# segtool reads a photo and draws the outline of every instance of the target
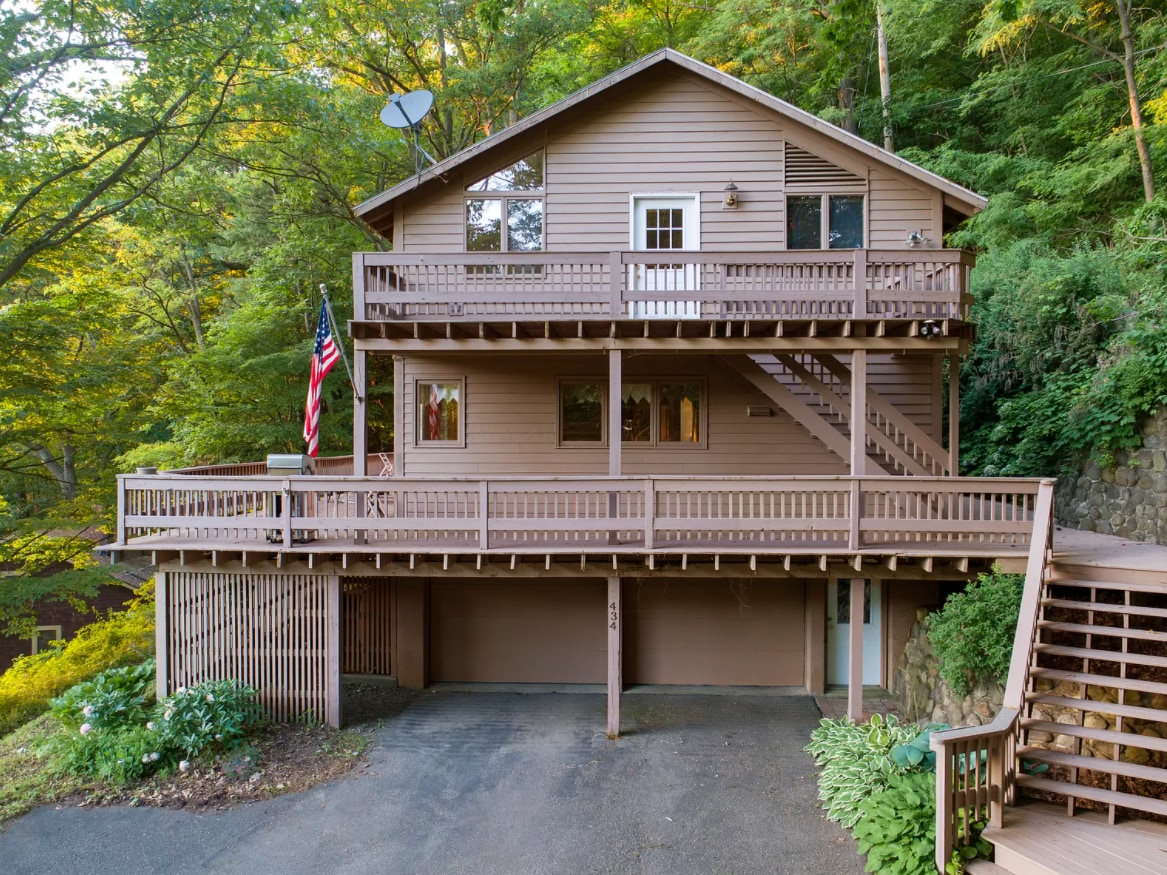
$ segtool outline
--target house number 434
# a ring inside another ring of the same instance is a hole
[[[612,602],[609,606],[609,629],[615,631],[618,627],[618,613],[616,603]]]

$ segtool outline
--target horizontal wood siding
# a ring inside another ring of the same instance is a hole
[[[288,721],[310,715],[322,721],[330,716],[328,707],[332,684],[328,663],[329,633],[328,577],[314,575],[192,572],[179,570],[166,573],[169,692],[206,681],[234,679],[257,688],[260,703],[275,720]]]
[[[468,357],[440,360],[411,357],[405,360],[404,446],[402,473],[407,476],[608,474],[608,448],[557,447],[557,415],[559,378],[592,376],[606,382],[606,360],[598,356]],[[709,356],[629,357],[624,364],[625,382],[639,377],[706,377],[708,389],[708,448],[623,447],[623,467],[626,474],[746,475],[751,474],[846,474],[846,463],[826,449],[779,409],[770,417],[747,417],[747,405],[775,405],[733,372]],[[465,449],[416,447],[415,392],[417,378],[466,377]]]
[[[668,79],[650,75],[598,109],[569,112],[549,131],[533,131],[498,151],[472,160],[451,175],[446,184],[426,187],[422,197],[403,196],[403,211],[394,231],[402,252],[451,253],[464,251],[464,188],[496,169],[540,148],[545,148],[545,245],[549,251],[607,251],[629,247],[629,200],[632,193],[699,193],[701,202],[701,250],[713,251],[784,249],[784,203],[786,193],[868,193],[869,247],[902,247],[908,231],[917,230],[938,244],[934,191],[791,119],[785,119],[707,80],[675,71]],[[787,140],[794,154],[814,156],[788,181],[784,179]],[[722,209],[723,188],[732,180],[739,187],[739,207],[731,210]]]
[[[909,232],[918,231],[936,246],[941,245],[941,232],[934,224],[933,201],[932,192],[919,185],[908,181],[906,177],[895,175],[881,168],[873,168],[870,175],[869,238],[871,248],[897,248],[903,246]]]

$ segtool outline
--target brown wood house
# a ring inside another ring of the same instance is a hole
[[[356,381],[354,460],[322,460],[314,475],[265,476],[261,466],[121,477],[118,547],[154,552],[159,564],[159,666],[162,691],[210,677],[239,677],[257,685],[277,716],[313,712],[337,723],[342,672],[389,673],[408,688],[439,682],[607,685],[609,733],[618,734],[621,690],[638,684],[849,688],[853,713],[864,685],[887,685],[919,605],[936,602],[940,586],[1002,562],[1024,569],[1035,520],[1049,513],[1048,488],[1037,481],[959,478],[956,404],[960,354],[968,348],[971,254],[943,248],[945,234],[986,205],[982,197],[672,49],[662,49],[356,207],[390,251],[355,254],[352,335]],[[392,356],[395,385],[393,466],[366,444],[369,358]]]

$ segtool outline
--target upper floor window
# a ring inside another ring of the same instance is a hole
[[[864,248],[864,195],[791,195],[786,198],[787,212],[787,249],[847,249]]]
[[[490,194],[484,197],[469,196],[466,201],[466,251],[471,252],[535,252],[544,250],[543,151],[538,151],[467,186],[468,192]]]

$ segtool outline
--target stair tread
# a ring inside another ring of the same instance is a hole
[[[1121,775],[1148,781],[1167,782],[1167,770],[1144,765],[1105,758],[1050,750],[1045,748],[1029,746],[1017,749],[1019,755],[1032,760],[1086,770]]]
[[[1069,656],[1108,662],[1120,662],[1155,667],[1167,667],[1167,658],[1148,654],[1129,653],[1050,644],[1042,642],[1038,642],[1033,645],[1035,651],[1052,655]]]
[[[1066,680],[1081,684],[1157,694],[1167,694],[1167,683],[1160,683],[1134,678],[1127,678],[1040,667],[1036,667],[1029,670],[1032,676],[1056,680]],[[1167,721],[1167,712],[1163,716]]]
[[[1167,800],[1138,796],[1111,790],[1069,783],[1052,779],[1019,774],[1016,781],[1019,785],[1031,789],[1100,802],[1104,804],[1112,804],[1122,807],[1167,816]]]
[[[1027,731],[1066,735],[1074,737],[1091,739],[1164,752],[1167,752],[1167,739],[1138,735],[1134,733],[1090,728],[1073,724],[1066,724],[1032,718],[1022,718],[1021,725]]]
[[[1042,606],[1058,607],[1076,610],[1094,611],[1096,613],[1110,613],[1137,616],[1167,618],[1167,609],[1136,605],[1113,604],[1090,601],[1080,601],[1069,599],[1047,597],[1041,600]]]
[[[1094,700],[1051,695],[1029,691],[1025,696],[1027,701],[1038,704],[1045,703],[1066,708],[1089,712],[1108,714],[1142,720],[1158,722],[1163,719],[1163,712],[1155,709]]]
[[[1128,638],[1161,642],[1167,645],[1167,633],[1133,628],[1064,622],[1059,621],[1039,620],[1037,624],[1039,628],[1051,630],[1095,635],[1101,637]]]
[[[969,862],[965,866],[965,872],[974,875],[1009,875],[1009,870],[1005,869],[986,859],[977,859]]]
[[[1056,567],[1047,579],[1047,586],[1051,585],[1121,591],[1161,593],[1164,591],[1162,585],[1150,583],[1136,582],[1120,582],[1085,580],[1072,576],[1060,577]]]

